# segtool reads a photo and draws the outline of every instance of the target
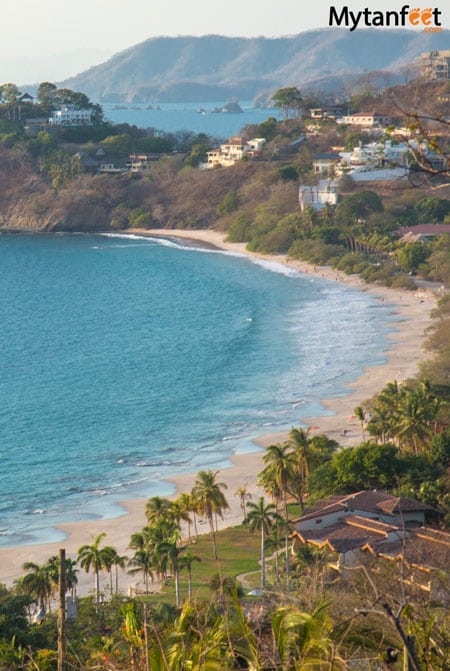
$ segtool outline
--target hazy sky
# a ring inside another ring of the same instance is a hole
[[[116,52],[155,36],[164,35],[199,35],[212,33],[236,36],[277,36],[295,34],[306,30],[327,26],[331,3],[341,8],[344,4],[357,11],[366,7],[375,10],[398,9],[405,3],[400,0],[346,0],[335,2],[328,0],[162,0],[157,3],[151,0],[74,0],[70,2],[59,0],[22,0],[15,2],[11,1],[2,3],[2,27],[0,43],[0,80],[9,81],[7,64],[20,60],[35,59],[37,63],[41,58],[78,49],[95,49]],[[25,77],[23,81],[32,81]]]

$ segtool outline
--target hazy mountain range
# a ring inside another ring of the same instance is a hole
[[[450,48],[450,31],[435,34],[403,30],[364,29],[351,32],[341,29],[319,29],[288,37],[272,38],[234,38],[217,35],[152,38],[116,54],[105,62],[62,82],[64,86],[84,92],[93,99],[121,102],[194,101],[212,101],[235,97],[248,100],[264,92],[271,92],[284,85],[308,85],[326,88],[338,85],[347,77],[375,70],[397,72],[412,63],[422,51]]]

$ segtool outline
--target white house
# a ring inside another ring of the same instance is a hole
[[[68,126],[72,127],[92,125],[92,109],[78,109],[76,106],[67,104],[63,106],[58,110],[52,112],[52,116],[48,119],[50,124],[56,126]]]
[[[328,152],[326,153],[318,153],[313,155],[312,164],[313,162],[313,171],[317,174],[323,175],[329,173],[330,169],[333,169],[335,165],[339,162],[340,158],[339,152]]]
[[[370,128],[380,126],[387,126],[391,121],[390,117],[382,114],[365,112],[360,112],[343,116],[337,119],[336,123],[353,125]]]
[[[232,137],[218,148],[207,152],[207,162],[200,164],[200,169],[210,169],[217,166],[230,167],[245,156],[251,158],[255,158],[261,155],[262,149],[266,141],[265,138],[254,138],[246,141],[241,137]]]
[[[302,211],[310,207],[316,210],[321,210],[327,205],[336,205],[338,201],[337,183],[331,180],[323,179],[316,185],[311,186],[303,185],[299,186],[299,203]]]
[[[407,177],[409,173],[409,166],[411,146],[405,142],[394,144],[390,140],[385,142],[374,142],[364,145],[360,142],[352,151],[340,152],[340,161],[336,168],[336,174],[341,175],[345,174],[349,175],[356,181],[386,181],[400,179]]]

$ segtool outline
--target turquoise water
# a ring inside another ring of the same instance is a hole
[[[360,374],[366,363],[381,363],[387,343],[389,307],[365,293],[297,273],[284,266],[165,241],[129,237],[71,235],[41,236],[5,236],[0,237],[0,307],[1,311],[0,444],[2,468],[0,478],[0,545],[11,545],[61,539],[61,534],[52,527],[62,521],[115,516],[124,512],[117,502],[132,498],[171,493],[172,487],[162,479],[170,474],[228,465],[230,454],[255,450],[250,438],[299,424],[302,418],[321,412],[320,399],[346,393],[345,385]]]
[[[181,129],[199,133],[204,133],[219,138],[226,138],[237,134],[246,124],[258,124],[270,117],[282,118],[282,111],[275,109],[267,109],[253,108],[252,103],[248,101],[240,102],[243,112],[239,114],[212,113],[213,108],[223,106],[227,101],[220,101],[216,103],[160,103],[160,109],[149,110],[143,105],[136,105],[130,106],[126,109],[115,109],[116,105],[109,103],[102,103],[103,110],[106,118],[114,123],[127,123],[142,128],[153,128],[167,132],[175,132]],[[199,108],[204,109],[204,113],[197,113]]]

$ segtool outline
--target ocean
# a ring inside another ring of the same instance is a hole
[[[61,540],[63,536],[54,526],[63,521],[114,517],[124,513],[119,502],[132,498],[171,494],[173,487],[163,479],[172,474],[227,467],[231,454],[255,451],[251,438],[300,425],[303,418],[324,413],[320,399],[347,394],[346,385],[360,375],[365,365],[382,363],[393,318],[389,307],[369,294],[320,278],[301,274],[283,265],[189,245],[180,242],[123,235],[60,235],[0,235],[1,374],[0,379],[0,546],[8,546]]]
[[[123,109],[124,105],[117,105],[109,103],[102,103],[105,118],[114,123],[126,123],[142,128],[152,128],[166,132],[176,132],[180,130],[186,130],[198,133],[204,133],[211,136],[224,139],[238,134],[243,127],[248,124],[258,124],[270,117],[282,118],[282,112],[277,109],[254,108],[250,101],[239,102],[243,112],[238,114],[228,113],[216,113],[212,111],[216,107],[220,109],[227,101],[223,101],[215,103],[206,103],[202,102],[190,103],[160,103],[157,109],[147,109],[145,105],[130,105]]]

